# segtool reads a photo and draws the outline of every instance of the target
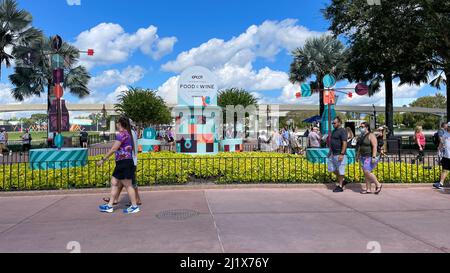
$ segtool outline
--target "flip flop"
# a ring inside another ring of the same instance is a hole
[[[377,187],[375,194],[378,195],[381,193],[383,186],[382,184],[379,188]]]
[[[110,198],[105,197],[104,199],[103,197],[103,201],[107,203],[111,202],[110,201]],[[114,206],[118,205],[118,203],[113,203]]]
[[[361,191],[361,194],[372,194],[372,192],[370,191],[365,190]]]

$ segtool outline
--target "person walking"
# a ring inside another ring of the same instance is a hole
[[[439,163],[443,157],[443,155],[445,151],[446,150],[442,148],[443,146],[442,144],[441,146],[442,140],[442,139],[448,128],[448,124],[444,122],[445,123],[441,123],[440,129],[433,135],[433,142],[436,146],[438,151],[438,157]]]
[[[282,139],[283,153],[287,153],[288,151],[288,147],[290,146],[289,137],[289,130],[287,128],[283,128],[282,133],[281,132]]]
[[[0,128],[0,156],[4,156],[3,155],[4,152],[8,152],[8,146],[7,148],[8,140],[8,134],[5,128]]]
[[[137,205],[141,207],[142,203],[139,193],[137,179],[136,173],[138,164],[138,154],[139,152],[137,142],[138,144],[138,137],[137,128],[133,121],[130,118],[130,123],[132,130],[131,130],[133,138],[133,142],[135,143],[133,151],[133,161],[134,165],[133,174],[132,184],[134,188],[136,193],[136,197]],[[120,184],[118,189],[119,193],[113,203],[113,205],[117,205],[119,202],[119,196],[123,189],[123,185],[121,184]],[[104,201],[108,203],[110,202],[110,198],[103,198],[103,202]],[[131,202],[126,206],[131,206]]]
[[[442,150],[442,161],[441,159],[442,171],[440,181],[432,185],[436,189],[444,189],[445,182],[447,177],[450,170],[450,121],[447,126],[447,127],[446,131],[442,134],[441,141],[439,148],[439,150]]]
[[[273,136],[272,140],[273,138],[274,143],[273,147],[276,152],[280,153],[282,149],[283,142],[282,140],[281,131],[275,130],[274,131]]]
[[[85,128],[82,128],[80,132],[80,144],[82,148],[88,148],[88,140],[89,136],[88,133]]]
[[[417,126],[415,130],[415,140],[418,147],[419,153],[418,157],[417,155],[417,160],[419,161],[423,161],[424,157],[424,151],[426,143],[426,139],[424,133],[423,134],[423,129],[421,126]]]
[[[313,127],[313,128],[308,137],[309,147],[312,148],[320,148],[321,146],[321,138],[320,134],[319,129],[318,127]]]
[[[347,134],[347,147],[350,148],[356,148],[357,144],[357,139],[353,131],[350,127],[348,127],[346,128]]]
[[[166,140],[169,145],[170,152],[171,151],[175,151],[175,137],[174,132],[172,127],[169,127],[169,128],[166,135],[167,137],[167,139]]]
[[[385,156],[385,152],[384,149],[385,143],[384,139],[386,134],[385,133],[386,129],[383,125],[382,127],[378,128],[374,134],[377,139],[377,145],[378,153],[380,158]]]
[[[22,150],[21,155],[25,153],[29,152],[30,148],[31,150],[31,145],[32,137],[29,131],[29,129],[26,129],[25,132],[26,133],[22,135]]]
[[[133,154],[135,150],[135,145],[132,132],[130,121],[127,117],[121,116],[116,124],[118,131],[117,136],[112,148],[105,156],[102,160],[97,163],[98,167],[102,165],[107,161],[109,157],[115,154],[116,166],[113,173],[111,181],[111,196],[108,204],[106,204],[99,206],[100,212],[111,213],[114,211],[114,201],[118,199],[120,193],[119,189],[121,184],[126,188],[131,202],[131,206],[122,211],[126,214],[132,214],[140,212],[140,209],[137,203],[136,192],[132,184],[132,181],[135,176],[135,170],[133,158]]]
[[[375,195],[379,195],[382,189],[382,184],[378,181],[377,177],[373,174],[373,170],[377,167],[379,161],[378,156],[378,149],[377,138],[371,131],[370,125],[366,122],[362,122],[359,128],[360,134],[357,146],[358,151],[357,154],[357,158],[360,162],[364,174],[366,185],[366,189],[361,192],[363,194],[372,194],[371,186],[373,182],[376,186]]]
[[[347,158],[346,154],[347,150],[347,141],[348,137],[347,134],[346,129],[342,128],[342,120],[337,116],[332,123],[334,130],[331,135],[330,150],[328,156],[328,170],[336,175],[338,179],[338,184],[333,192],[338,193],[344,191],[344,187],[348,183],[344,181],[345,173],[347,162]]]

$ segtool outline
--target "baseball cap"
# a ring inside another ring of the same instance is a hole
[[[447,124],[450,128],[450,122],[449,122]]]

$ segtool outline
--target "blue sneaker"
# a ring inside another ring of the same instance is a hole
[[[112,206],[111,208],[108,204],[106,204],[99,206],[99,208],[100,212],[107,213],[113,213],[114,210]]]
[[[135,207],[131,206],[128,208],[123,210],[123,213],[128,214],[134,214],[140,212],[140,211],[139,207]]]
[[[433,183],[433,187],[436,189],[440,190],[444,189],[444,187],[440,182],[438,182],[434,184]]]

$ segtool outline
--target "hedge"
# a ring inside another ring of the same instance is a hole
[[[309,163],[305,157],[301,156],[272,153],[260,153],[256,152],[242,153],[223,153],[213,156],[193,156],[177,154],[169,152],[159,152],[161,153],[140,154],[137,175],[138,182],[140,186],[163,184],[185,184],[189,182],[214,182],[219,184],[242,183],[320,183],[331,182],[335,179],[334,175],[327,172],[327,165]],[[77,188],[99,188],[108,187],[115,164],[113,160],[100,167],[96,167],[96,162],[102,156],[90,157],[88,166],[67,169],[57,170],[32,171],[27,163],[0,165],[0,191],[19,190],[39,190]],[[374,172],[381,181],[387,183],[431,183],[439,180],[440,172],[440,166],[427,167],[420,164],[412,164],[393,162],[384,162],[379,164]],[[364,178],[359,163],[348,166],[346,179],[350,182],[363,182]]]

